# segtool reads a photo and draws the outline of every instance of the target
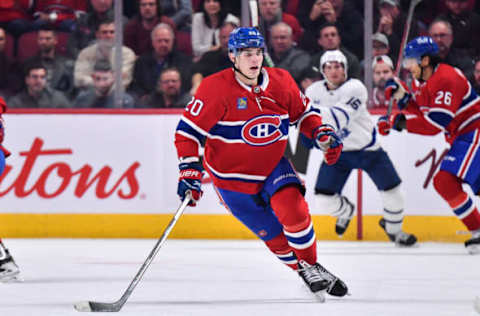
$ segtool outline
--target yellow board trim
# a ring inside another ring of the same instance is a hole
[[[158,238],[172,218],[172,214],[158,214],[154,215],[146,214],[0,214],[0,237],[15,238]],[[252,239],[257,238],[231,215],[193,214],[184,214],[172,231],[171,238],[184,239]],[[404,222],[404,230],[415,234],[422,241],[462,242],[469,238],[465,227],[455,216],[406,216]],[[313,218],[316,235],[318,240],[357,240],[356,223],[356,217],[353,218],[349,228],[341,239],[334,232],[335,218],[328,216],[314,215]],[[363,240],[372,241],[386,241],[387,237],[378,225],[379,215],[368,215],[363,217]]]

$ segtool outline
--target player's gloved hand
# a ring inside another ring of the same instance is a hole
[[[389,134],[392,127],[392,126],[390,123],[389,117],[388,117],[385,115],[379,118],[377,122],[377,127],[378,131],[381,135],[385,136]]]
[[[188,191],[190,191],[192,195],[192,201],[188,204],[191,206],[196,206],[196,202],[198,202],[204,192],[201,189],[201,185],[203,174],[203,168],[199,162],[191,162],[189,163],[180,163],[179,167],[180,171],[177,193],[182,201],[184,200]]]
[[[402,113],[398,113],[396,114],[390,115],[390,117],[385,116],[381,116],[377,122],[377,127],[380,134],[384,136],[388,135],[390,131],[392,128],[398,131],[403,131],[401,130],[406,129],[406,118],[404,114]]]
[[[388,101],[393,98],[397,103],[398,109],[402,110],[407,107],[408,103],[411,98],[411,94],[409,93],[405,83],[394,77],[387,80],[385,84],[385,97]]]
[[[313,134],[314,144],[315,147],[323,151],[324,153],[325,162],[329,165],[335,164],[338,160],[340,156],[343,146],[342,142],[340,138],[335,132],[332,126],[328,124],[323,124],[316,129]]]

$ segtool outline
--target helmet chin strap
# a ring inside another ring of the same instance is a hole
[[[234,71],[238,73],[244,77],[245,78],[249,80],[254,80],[258,78],[259,77],[249,77],[245,74],[238,68],[235,66],[235,62],[233,62],[233,67]],[[263,62],[260,67],[260,74],[263,67]],[[236,60],[237,56],[235,53],[235,58]]]

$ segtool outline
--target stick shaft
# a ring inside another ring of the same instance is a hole
[[[413,17],[415,7],[423,0],[411,0],[407,16],[405,28],[400,45],[394,76],[398,77],[400,70],[402,66],[403,58],[403,51],[405,47],[410,32],[411,24]],[[393,98],[390,98],[387,110],[387,118],[391,115],[393,107]]]
[[[137,273],[121,297],[118,301],[112,303],[108,303],[94,302],[92,301],[88,302],[88,308],[80,311],[105,312],[118,312],[126,302],[139,282],[156,255],[180,217],[188,205],[192,198],[191,194],[189,192],[187,196],[181,204],[160,238],[155,245]]]

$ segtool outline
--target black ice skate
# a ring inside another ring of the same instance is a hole
[[[336,276],[330,272],[324,267],[318,263],[316,263],[316,265],[317,269],[321,272],[322,276],[329,281],[329,285],[326,291],[329,295],[340,297],[342,297],[348,294],[348,288],[344,282]]]
[[[355,207],[346,197],[342,196],[341,197],[341,204],[340,209],[342,213],[340,213],[337,217],[335,229],[337,235],[342,236],[345,232],[353,216]]]
[[[417,239],[415,235],[406,233],[406,232],[401,231],[397,234],[396,235],[390,234],[386,231],[386,226],[385,219],[381,218],[379,222],[379,224],[384,231],[392,242],[395,242],[396,245],[402,247],[410,247],[415,245],[417,241]]]
[[[4,249],[0,249],[0,282],[7,282],[11,281],[20,280],[19,277],[20,270],[14,261],[8,250],[9,249],[2,248]],[[2,247],[1,244],[0,247]]]
[[[476,254],[480,254],[480,231],[478,232],[473,232],[472,234],[472,238],[466,241],[465,242],[465,246],[468,252],[473,255]]]
[[[299,274],[313,293],[314,293],[323,301],[325,297],[321,297],[325,291],[330,295],[340,297],[344,296],[348,293],[348,289],[344,282],[334,275],[321,265],[318,262],[314,265],[310,265],[301,259],[298,265],[298,272]]]
[[[313,293],[317,295],[321,301],[325,300],[323,293],[324,293],[330,284],[330,281],[325,278],[322,274],[318,268],[319,264],[311,265],[304,261],[305,260],[300,260],[298,264],[298,269],[297,271],[311,291]]]

